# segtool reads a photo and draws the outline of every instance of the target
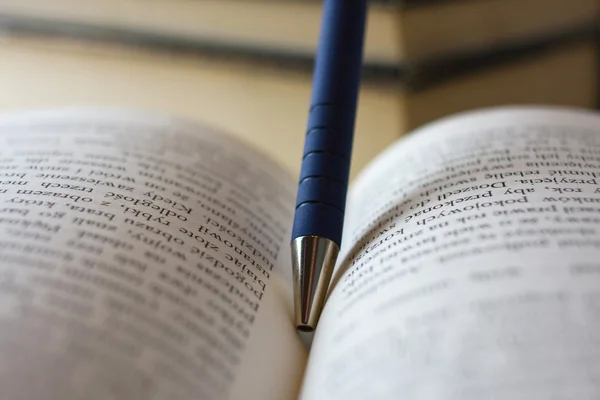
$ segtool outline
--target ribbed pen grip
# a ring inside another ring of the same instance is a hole
[[[339,244],[341,240],[341,232],[343,224],[352,142],[340,137],[340,132],[331,128],[317,128],[310,129],[307,135],[301,169],[296,206],[296,215],[294,226],[293,237],[308,236],[317,236],[327,238]],[[310,112],[324,112],[319,108],[327,108],[331,106],[321,106]]]
[[[361,70],[362,50],[365,25],[366,0],[326,0],[324,4],[322,29],[314,68],[313,89],[303,156],[292,236],[292,240],[304,236],[316,236],[326,238],[340,245],[342,232],[352,149],[353,134]]]

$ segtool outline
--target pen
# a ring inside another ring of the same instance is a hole
[[[295,324],[298,331],[309,332],[314,330],[321,313],[341,243],[355,120],[360,80],[367,5],[365,0],[324,0],[322,23],[314,68],[312,93],[299,183],[291,242],[294,291]]]

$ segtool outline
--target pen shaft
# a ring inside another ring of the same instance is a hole
[[[292,236],[292,240],[304,236],[316,236],[330,239],[339,245],[341,240],[348,183],[356,112],[360,80],[366,13],[366,0],[324,0],[322,26],[314,69],[312,98],[309,113]]]

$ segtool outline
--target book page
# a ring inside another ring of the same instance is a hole
[[[288,244],[294,199],[293,179],[252,150],[207,128],[145,114],[81,111],[14,114],[0,119],[0,399],[92,400],[97,399],[296,399],[307,354],[292,325]]]
[[[454,117],[428,126],[388,150],[360,177],[351,192],[346,236],[342,251],[343,259],[315,336],[301,399],[341,399],[498,400],[599,399],[600,391],[600,115],[557,109],[522,108],[485,111]]]

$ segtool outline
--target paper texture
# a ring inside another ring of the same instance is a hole
[[[387,151],[359,178],[351,194],[346,235],[342,251],[344,261],[318,327],[303,390],[302,399],[462,399],[599,399],[598,374],[600,370],[600,307],[600,117],[589,113],[548,109],[495,109],[449,119],[426,127]]]
[[[221,399],[226,398],[295,399],[306,355],[291,323],[288,275],[275,265],[286,265],[293,199],[293,180],[253,151],[208,129],[148,115],[80,111],[32,114],[0,119],[0,259],[0,397],[4,399]]]

